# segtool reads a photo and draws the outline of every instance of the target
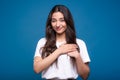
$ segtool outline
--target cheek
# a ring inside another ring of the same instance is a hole
[[[55,29],[55,24],[51,24],[51,25],[53,29],[54,31]]]
[[[66,23],[61,24],[64,26],[66,26]]]
[[[63,23],[63,25],[66,30],[67,27],[66,22],[64,25]]]
[[[52,28],[55,27],[55,24],[53,23],[51,23]]]

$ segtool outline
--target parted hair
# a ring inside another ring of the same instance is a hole
[[[42,49],[42,58],[44,58],[48,56],[57,49],[56,44],[56,33],[53,29],[51,24],[52,16],[54,12],[61,12],[63,14],[64,18],[65,21],[67,25],[67,29],[65,30],[66,40],[67,45],[68,44],[72,44],[70,43],[74,44],[78,44],[76,42],[76,34],[74,25],[73,18],[70,11],[69,10],[65,5],[55,5],[51,10],[48,16],[46,23],[46,30],[45,34],[46,42],[43,48]],[[79,52],[79,49],[78,50]]]

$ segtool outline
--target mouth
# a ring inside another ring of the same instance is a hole
[[[56,26],[56,31],[59,31],[63,28],[59,26],[57,28]]]

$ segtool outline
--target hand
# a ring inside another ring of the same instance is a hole
[[[77,50],[76,48],[76,50],[68,53],[68,56],[73,57],[76,59],[77,58],[80,56],[79,52]]]
[[[62,54],[67,53],[75,51],[78,47],[76,44],[64,44],[62,45],[57,49],[61,55]]]

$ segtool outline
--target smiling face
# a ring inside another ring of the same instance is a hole
[[[52,18],[51,23],[52,27],[56,33],[56,34],[60,34],[59,35],[65,34],[65,31],[67,27],[66,22],[65,22],[63,14],[60,12],[55,12],[52,14]]]

